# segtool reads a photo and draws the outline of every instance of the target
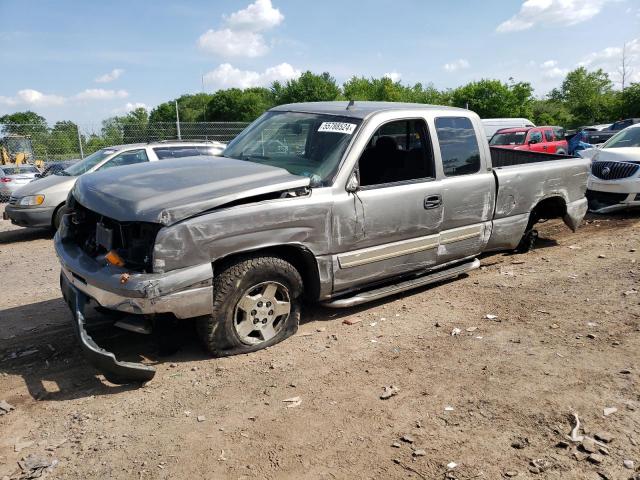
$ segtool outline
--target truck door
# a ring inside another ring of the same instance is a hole
[[[392,121],[384,124],[372,135],[359,159],[357,169],[359,189],[334,204],[334,224],[336,256],[334,262],[334,291],[338,292],[363,283],[370,283],[406,272],[424,269],[436,265],[437,257],[438,235],[442,219],[442,197],[441,184],[435,177],[433,148],[425,120],[417,118]]]
[[[556,153],[557,145],[554,139],[553,130],[550,128],[545,128],[543,132],[544,134],[544,141],[542,145],[542,151],[546,153]]]
[[[442,264],[478,254],[483,250],[489,238],[495,202],[496,188],[493,172],[488,168],[486,159],[489,154],[488,146],[482,137],[478,135],[478,128],[469,117],[446,116],[434,119],[436,138],[434,144],[437,158],[439,153],[442,169],[439,173],[442,194],[443,220],[439,236],[438,263]]]
[[[543,143],[544,141],[541,129],[531,129],[528,133],[526,141],[528,148],[532,151],[543,152]]]

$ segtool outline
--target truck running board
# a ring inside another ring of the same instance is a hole
[[[480,261],[476,258],[468,262],[456,265],[446,269],[438,271],[398,283],[388,285],[375,289],[356,293],[352,296],[338,299],[322,303],[323,306],[333,308],[340,308],[351,307],[359,305],[412,289],[450,279],[455,278],[465,273],[480,267]]]

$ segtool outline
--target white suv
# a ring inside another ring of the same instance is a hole
[[[220,142],[191,142],[162,141],[158,142],[114,146],[101,149],[65,169],[47,177],[32,181],[12,194],[2,217],[17,225],[27,227],[50,227],[57,229],[63,214],[67,196],[73,187],[78,177],[83,174],[131,164],[175,158],[201,156],[219,156],[227,145]]]
[[[588,181],[587,194],[590,210],[599,213],[605,213],[611,211],[640,206],[640,124],[636,124],[622,130],[612,137],[600,148],[596,150],[592,157],[591,174]]]

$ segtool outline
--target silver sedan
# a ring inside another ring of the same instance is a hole
[[[0,202],[6,202],[13,193],[18,189],[34,180],[40,172],[34,165],[0,165]]]

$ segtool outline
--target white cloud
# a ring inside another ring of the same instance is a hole
[[[216,29],[209,29],[198,38],[198,47],[205,52],[226,58],[233,57],[242,57],[253,58],[265,55],[270,49],[261,32],[275,27],[284,21],[284,17],[280,11],[272,6],[271,0],[257,0],[246,8],[233,13],[229,16],[223,16],[225,23],[223,27]]]
[[[122,98],[126,98],[128,96],[128,92],[124,90],[116,90],[94,89],[87,89],[75,95],[74,98],[80,100],[110,100]]]
[[[235,30],[247,30],[255,32],[270,29],[280,24],[284,19],[284,15],[277,9],[272,6],[271,0],[257,0],[246,8],[233,13],[228,17],[224,17],[228,26]]]
[[[115,68],[110,72],[95,78],[95,82],[100,83],[108,83],[113,81],[119,78],[124,72],[124,70],[119,68]]]
[[[445,71],[450,72],[454,72],[459,70],[466,69],[470,68],[470,63],[465,59],[460,59],[453,61],[444,65],[443,67]]]
[[[588,20],[598,15],[606,3],[612,2],[616,0],[525,0],[521,7],[519,12],[499,25],[495,31],[502,33],[526,30],[538,25],[553,26],[570,26],[578,24]]]
[[[296,69],[287,63],[282,63],[273,67],[268,68],[263,72],[259,72],[247,70],[241,70],[228,63],[220,64],[216,69],[205,74],[204,79],[205,83],[215,89],[231,88],[235,87],[240,88],[246,88],[258,86],[267,86],[276,81],[282,82],[296,78],[300,76],[302,72]]]
[[[261,56],[267,53],[269,48],[266,44],[263,36],[258,33],[247,31],[237,31],[226,28],[221,30],[209,30],[200,36],[198,42],[199,47],[205,52],[218,55],[224,57],[244,57],[253,58]]]
[[[540,69],[544,78],[551,79],[556,79],[565,77],[570,70],[558,67],[558,62],[555,60],[547,60],[539,65],[539,69]]]
[[[393,72],[384,73],[382,77],[386,77],[392,80],[392,82],[397,82],[401,80],[402,75],[399,73],[395,71],[391,71]]]
[[[61,96],[53,94],[45,94],[39,91],[32,89],[22,89],[17,92],[16,96],[10,97],[0,96],[0,103],[9,106],[24,105],[37,107],[36,106],[42,107],[61,105],[65,102],[65,98]]]
[[[607,47],[599,51],[589,53],[582,58],[578,65],[593,69],[600,68],[607,72],[612,80],[620,82],[621,78],[620,70],[622,65],[623,47]],[[625,79],[627,83],[640,81],[640,38],[636,38],[626,43],[624,50],[626,56],[627,70],[629,78]]]
[[[139,102],[127,102],[123,107],[117,108],[113,110],[114,115],[115,114],[123,114],[128,113],[135,110],[139,108],[144,108],[145,110],[149,110],[148,106],[146,104]]]

